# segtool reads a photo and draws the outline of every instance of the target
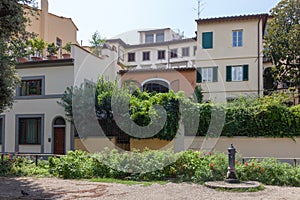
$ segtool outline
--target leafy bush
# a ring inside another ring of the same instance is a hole
[[[272,137],[289,137],[300,136],[300,106],[295,106],[289,107],[287,99],[285,95],[275,95],[271,96],[266,96],[262,98],[258,98],[242,97],[229,103],[225,106],[209,103],[200,104],[199,109],[200,116],[197,134],[199,136],[206,136],[211,119],[213,110],[218,109],[225,109],[226,115],[225,123],[222,132],[222,136],[242,136],[255,137],[259,136]]]
[[[48,161],[39,161],[36,167],[34,161],[27,158],[17,157],[19,158],[10,158],[6,156],[0,163],[0,175],[35,176],[55,176],[69,179],[92,178],[111,178],[148,181],[159,180],[166,180],[196,182],[201,184],[207,181],[219,181],[224,180],[227,172],[227,156],[223,153],[212,153],[206,154],[196,151],[186,151],[178,153],[173,153],[170,151],[155,151],[147,150],[141,153],[137,151],[120,153],[116,150],[106,150],[100,153],[91,154],[81,151],[70,152],[65,156],[58,158],[49,157]],[[258,181],[264,184],[270,185],[289,186],[300,186],[300,166],[294,167],[286,163],[281,163],[273,158],[268,158],[261,161],[253,159],[247,162],[243,163],[236,161],[236,170],[238,178],[243,181]]]
[[[72,179],[89,178],[93,177],[93,171],[94,163],[93,159],[85,152],[76,150],[78,151],[69,151],[67,155],[58,158],[50,157],[49,159],[50,173],[56,176],[57,176],[68,179]]]
[[[300,177],[299,173],[300,167],[293,168],[290,164],[286,163],[281,163],[277,160],[273,158],[267,158],[262,161],[255,159],[250,160],[249,162],[241,163],[236,166],[236,170],[238,177],[242,180],[249,180],[258,181],[268,185],[291,186],[300,186]]]

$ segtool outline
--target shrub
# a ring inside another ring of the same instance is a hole
[[[93,160],[86,152],[77,150],[75,152],[73,151],[69,151],[66,156],[64,156],[57,158],[50,157],[49,159],[50,173],[56,176],[57,176],[68,179],[72,179],[89,178],[93,177]]]

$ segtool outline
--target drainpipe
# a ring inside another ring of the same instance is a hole
[[[258,38],[258,50],[257,54],[258,68],[258,97],[260,97],[260,83],[261,85],[260,80],[260,73],[261,75],[260,70],[260,66],[261,68],[260,63],[260,24],[262,16],[260,14],[258,24],[258,36],[257,34]]]

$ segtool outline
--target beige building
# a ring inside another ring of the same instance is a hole
[[[268,15],[266,14],[260,14],[258,15],[250,15],[226,17],[203,19],[196,20],[197,24],[197,44],[198,50],[196,56],[197,78],[197,83],[201,85],[205,93],[205,98],[216,101],[225,101],[229,99],[236,98],[242,95],[257,96],[261,96],[263,91],[263,37]]]
[[[78,29],[71,18],[67,18],[62,16],[58,16],[54,14],[48,12],[48,0],[41,0],[40,5],[41,9],[38,9],[34,16],[29,15],[31,21],[30,26],[27,26],[27,31],[36,33],[38,37],[42,39],[48,43],[53,43],[62,48],[66,43],[70,42],[73,44],[78,44],[77,39],[77,33]],[[59,54],[62,54],[62,49],[60,49]]]

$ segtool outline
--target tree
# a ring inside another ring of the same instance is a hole
[[[92,48],[92,52],[96,55],[98,56],[101,55],[101,50],[105,42],[105,39],[101,37],[100,33],[97,30],[92,36],[92,40],[89,41]]]
[[[271,18],[265,39],[265,47],[267,56],[270,58],[274,66],[272,70],[275,82],[275,88],[277,88],[279,83],[287,83],[291,87],[299,87],[300,83],[300,5],[299,0],[281,0],[271,11]]]
[[[13,97],[15,93],[15,87],[19,84],[19,79],[16,73],[15,68],[16,62],[16,58],[21,57],[25,54],[24,45],[25,47],[28,40],[28,38],[32,35],[26,31],[26,27],[29,23],[29,18],[27,17],[29,14],[33,14],[33,10],[29,6],[35,6],[35,0],[1,0],[0,5],[0,71],[0,113],[11,106],[13,102]]]

